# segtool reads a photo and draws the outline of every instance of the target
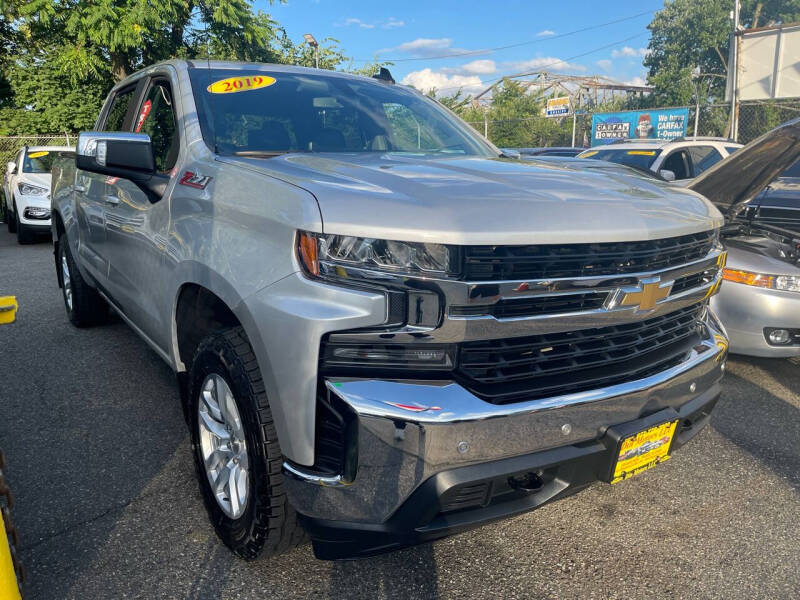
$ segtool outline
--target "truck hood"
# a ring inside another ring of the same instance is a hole
[[[308,190],[318,199],[325,233],[410,241],[476,245],[580,243],[650,240],[704,231],[722,224],[721,214],[696,192],[680,189],[629,169],[587,169],[569,164],[481,158],[433,158],[391,153],[294,153],[267,159],[223,157],[219,160],[245,165]]]
[[[758,138],[710,168],[693,180],[687,187],[703,195],[714,203],[728,219],[732,219],[740,212],[783,171],[800,157],[800,117],[781,125]]]

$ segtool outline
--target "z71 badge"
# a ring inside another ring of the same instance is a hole
[[[211,176],[205,176],[187,170],[180,179],[179,184],[198,189],[205,189],[212,178]]]

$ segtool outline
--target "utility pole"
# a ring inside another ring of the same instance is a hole
[[[731,80],[732,84],[731,89],[731,125],[730,136],[734,141],[738,141],[738,114],[739,110],[738,95],[738,91],[739,83],[738,78],[739,62],[740,40],[739,36],[740,16],[740,0],[734,0],[733,23],[733,35],[731,40],[732,48],[732,59],[729,67],[731,70]]]
[[[488,109],[484,111],[484,136],[488,141]]]

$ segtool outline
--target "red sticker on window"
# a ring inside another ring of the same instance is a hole
[[[136,127],[135,132],[139,133],[145,122],[151,110],[152,106],[152,102],[148,99],[143,105],[138,118]]]

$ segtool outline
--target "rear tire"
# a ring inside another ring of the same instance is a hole
[[[199,345],[193,359],[189,377],[190,397],[190,423],[193,451],[200,490],[212,524],[221,540],[237,555],[246,559],[254,559],[263,553],[276,554],[303,543],[306,536],[287,497],[282,469],[283,459],[264,386],[255,356],[242,327],[232,327],[206,337]],[[246,494],[236,491],[237,503],[231,500],[230,481],[241,482],[235,469],[246,464]],[[208,419],[212,413],[219,415],[210,425],[220,431],[229,431],[223,437],[209,436]],[[213,407],[216,398],[233,398],[235,411],[218,404],[219,413]],[[206,463],[216,465],[217,480],[224,483],[212,486],[213,469],[207,470]],[[240,458],[234,460],[227,449],[232,446],[240,450]],[[222,391],[209,398],[211,391],[220,381],[224,381]],[[216,450],[209,455],[209,445],[220,449],[219,456]],[[237,502],[240,495],[246,498],[244,502]],[[237,431],[241,431],[243,445],[239,439]]]
[[[106,320],[108,313],[108,305],[95,288],[89,285],[82,276],[72,256],[66,236],[62,236],[58,244],[58,276],[61,283],[62,295],[69,320],[75,326],[81,328],[99,324]]]

